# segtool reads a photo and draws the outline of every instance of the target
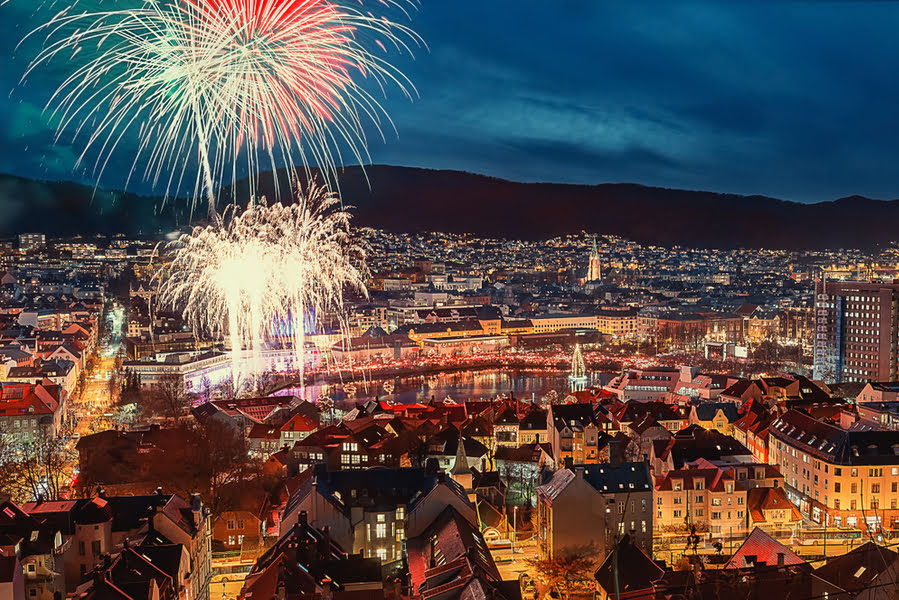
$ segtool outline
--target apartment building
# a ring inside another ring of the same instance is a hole
[[[850,281],[846,282],[818,282],[816,286],[816,316],[814,366],[815,379],[840,382],[867,381],[895,381],[899,376],[899,280],[894,279],[891,283]]]
[[[775,466],[756,463],[730,463],[700,459],[679,469],[668,471],[657,483],[654,494],[655,516],[655,526],[658,531],[684,530],[696,525],[699,531],[709,531],[713,534],[726,533],[733,529],[739,530],[746,527],[748,516],[748,494],[751,489],[782,487],[784,478]]]
[[[899,440],[894,430],[849,430],[817,420],[802,412],[791,410],[773,422],[769,430],[769,457],[771,462],[778,465],[785,478],[785,487],[790,499],[804,515],[825,526],[869,528],[894,528],[899,526]]]

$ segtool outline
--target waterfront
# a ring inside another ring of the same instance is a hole
[[[553,390],[561,396],[569,390],[568,371],[553,369],[489,369],[480,371],[466,371],[402,377],[380,380],[358,381],[346,384],[316,384],[303,388],[291,387],[280,390],[278,395],[293,395],[315,401],[324,396],[329,396],[337,401],[346,400],[363,401],[377,399],[404,404],[450,398],[457,402],[484,400],[501,396],[508,396],[527,401],[538,401]],[[600,385],[609,376],[600,372],[588,372],[588,385]]]

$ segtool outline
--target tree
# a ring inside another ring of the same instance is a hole
[[[5,467],[9,467],[12,471],[6,483],[10,495],[21,500],[27,500],[42,496],[47,500],[59,499],[62,491],[69,483],[71,475],[71,466],[74,462],[73,452],[69,451],[63,438],[51,435],[48,430],[42,428],[37,437],[21,446],[21,454],[11,453],[13,457]]]
[[[175,373],[166,373],[159,378],[155,387],[143,394],[145,407],[148,413],[176,421],[185,415],[191,407],[191,398],[185,391],[182,377]]]
[[[563,552],[551,558],[541,559],[529,559],[525,562],[537,573],[550,589],[556,589],[563,598],[569,598],[577,583],[593,579],[595,548],[591,545],[569,548],[567,552]]]

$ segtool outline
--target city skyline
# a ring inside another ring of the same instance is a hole
[[[398,137],[387,131],[387,143],[371,143],[371,162],[471,171],[519,181],[594,183],[622,181],[667,187],[765,195],[804,202],[823,201],[856,194],[885,199],[899,196],[891,167],[899,158],[890,101],[897,93],[885,59],[895,50],[891,32],[899,21],[899,7],[891,3],[774,3],[652,2],[638,7],[582,6],[568,2],[552,8],[542,5],[499,2],[477,7],[424,1],[410,22],[429,46],[412,60],[405,56],[397,63],[417,87],[420,97],[411,103],[396,93],[384,102],[395,123]],[[52,144],[52,125],[40,109],[63,73],[59,68],[33,74],[21,85],[18,80],[36,46],[28,41],[14,52],[15,45],[36,23],[32,5],[13,0],[3,5],[3,51],[13,62],[2,74],[3,145],[18,151],[4,153],[0,171],[40,179],[79,181],[117,190],[123,185],[112,176],[100,182],[73,167],[80,147],[67,136]],[[135,180],[128,190],[144,194],[160,191]],[[131,157],[116,157],[118,167]]]

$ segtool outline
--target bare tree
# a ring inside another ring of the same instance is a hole
[[[21,445],[21,454],[12,453],[14,457],[7,466],[11,468],[13,472],[7,485],[12,496],[21,499],[30,499],[42,496],[49,501],[60,498],[62,490],[68,485],[72,472],[71,468],[75,461],[73,454],[67,447],[65,440],[61,437],[51,435],[48,430],[42,429],[38,436]]]
[[[592,581],[593,577],[595,550],[592,546],[583,546],[570,549],[551,558],[541,559],[527,559],[527,563],[540,577],[550,589],[556,589],[563,598],[569,598],[579,582]]]
[[[183,379],[180,375],[173,373],[166,373],[159,377],[156,385],[144,395],[146,407],[149,413],[176,421],[187,414],[191,405],[191,397],[185,392]]]

